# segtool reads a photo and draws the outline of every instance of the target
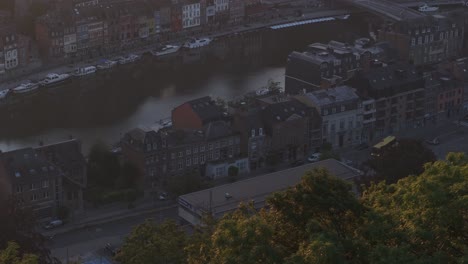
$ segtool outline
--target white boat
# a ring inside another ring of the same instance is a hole
[[[162,56],[171,54],[176,53],[180,50],[181,46],[173,45],[165,45],[165,46],[159,49],[155,50],[154,49],[151,53],[155,56]]]
[[[118,57],[117,60],[119,64],[126,64],[131,63],[136,61],[141,57],[139,56],[134,54],[130,54],[124,57]]]
[[[112,60],[105,60],[104,62],[98,65],[97,64],[97,69],[102,70],[104,70],[109,69],[115,66],[116,64],[117,66],[117,62]]]
[[[439,10],[439,7],[428,6],[430,5],[427,4],[425,4],[421,6],[417,9],[421,12],[434,12]]]
[[[212,39],[210,38],[195,38],[191,39],[184,44],[184,47],[191,49],[198,48],[209,45],[211,43]]]
[[[79,77],[88,75],[93,74],[96,72],[97,68],[94,66],[88,66],[84,67],[81,67],[76,69],[74,73],[74,77],[75,76]]]
[[[261,88],[263,89],[259,89],[255,91],[256,95],[259,96],[265,95],[269,93],[270,92],[269,89],[265,88]]]
[[[1,100],[6,98],[10,91],[11,90],[7,89],[5,90],[1,90],[0,93],[0,102]]]
[[[30,81],[26,81],[28,82],[23,83],[16,87],[12,89],[12,92],[16,94],[22,94],[32,92],[39,88],[39,84],[38,83],[34,83]]]
[[[47,75],[46,78],[41,81],[40,84],[44,86],[51,86],[49,85],[57,84],[63,82],[67,80],[71,77],[69,74],[61,74],[51,73]]]

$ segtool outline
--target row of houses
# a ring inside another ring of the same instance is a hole
[[[41,54],[46,58],[80,57],[92,55],[99,55],[107,52],[116,51],[129,46],[136,45],[151,41],[164,40],[175,34],[183,34],[195,31],[206,30],[228,24],[237,24],[242,22],[246,16],[246,11],[253,8],[257,11],[247,12],[252,16],[265,10],[257,7],[263,5],[258,1],[224,0],[186,0],[178,1],[172,0],[156,1],[101,0],[97,1],[65,1],[56,3],[47,14],[37,19],[35,32]]]
[[[384,137],[410,128],[421,127],[441,120],[461,118],[466,111],[466,96],[468,92],[468,58],[444,62],[431,69],[422,69],[410,64],[398,63],[393,64],[375,63],[366,70],[358,70],[344,83],[336,86],[293,94],[271,92],[266,95],[250,94],[241,99],[229,102],[227,108],[217,104],[208,96],[184,103],[173,110],[171,118],[172,124],[164,127],[138,128],[126,133],[121,142],[123,158],[137,165],[143,173],[145,181],[144,186],[159,188],[165,184],[169,178],[182,173],[194,172],[211,179],[226,177],[230,166],[238,167],[240,172],[244,173],[277,163],[293,163],[304,160],[312,153],[320,150],[325,143],[337,149],[372,143]]]

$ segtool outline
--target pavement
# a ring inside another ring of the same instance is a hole
[[[123,243],[125,237],[130,233],[133,228],[148,219],[153,219],[157,222],[162,222],[167,219],[172,219],[176,221],[178,217],[176,206],[172,206],[144,212],[121,218],[115,218],[92,226],[75,229],[64,232],[57,233],[52,239],[48,241],[48,246],[51,250],[52,255],[66,264],[66,260],[78,259],[82,261],[88,261],[92,263],[95,260],[103,260],[112,263],[111,256],[104,248],[107,243],[111,244],[118,247]]]

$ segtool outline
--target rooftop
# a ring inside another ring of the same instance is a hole
[[[199,214],[210,211],[210,203],[211,205],[211,210],[216,216],[235,210],[241,202],[248,202],[254,200],[256,206],[263,207],[264,203],[268,196],[275,192],[283,191],[298,184],[305,173],[317,168],[323,168],[329,171],[333,175],[344,180],[351,180],[359,175],[356,170],[334,159],[330,159],[321,161],[264,175],[200,191],[180,196],[179,199],[179,204],[189,208]]]
[[[356,94],[355,89],[348,86],[340,86],[328,89],[320,90],[308,93],[306,95],[314,104],[318,106],[322,106],[345,102],[359,99],[359,96]]]

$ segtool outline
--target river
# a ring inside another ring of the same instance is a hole
[[[211,56],[207,60],[198,61],[189,67],[160,70],[150,63],[125,71],[96,80],[82,81],[68,90],[65,89],[52,97],[37,99],[20,111],[14,110],[5,110],[10,119],[2,119],[0,129],[0,150],[7,151],[25,147],[38,146],[39,142],[49,144],[73,137],[81,140],[83,144],[83,152],[87,153],[91,145],[99,140],[109,144],[116,143],[124,133],[135,127],[149,125],[161,119],[169,117],[172,109],[185,101],[208,95],[214,98],[220,97],[228,100],[246,93],[266,86],[269,80],[277,81],[283,87],[286,58],[291,51],[303,49],[307,44],[317,41],[339,40],[349,41],[366,33],[366,23],[357,19],[356,21],[341,21],[307,26],[283,31],[264,33],[253,33],[223,41],[217,46],[209,48],[216,51],[215,61]]]

